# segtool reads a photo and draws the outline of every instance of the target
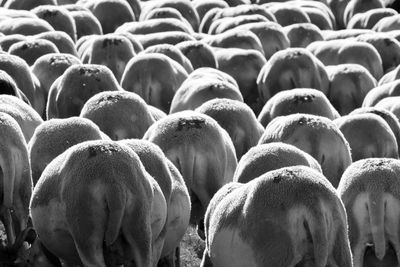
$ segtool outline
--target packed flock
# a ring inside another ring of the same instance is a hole
[[[400,26],[399,1],[363,0],[297,0],[282,2],[263,0],[2,0],[0,12],[0,218],[2,223],[0,245],[0,266],[98,266],[182,266],[179,246],[189,226],[197,228],[196,235],[206,242],[200,266],[229,267],[265,266],[301,267],[400,266]]]

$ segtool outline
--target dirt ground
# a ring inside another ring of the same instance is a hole
[[[189,227],[181,243],[181,248],[180,252],[181,258],[181,266],[186,267],[196,267],[200,266],[201,261],[205,245],[204,241],[201,240],[198,236],[195,228]],[[3,224],[0,221],[0,242],[3,243],[5,242],[6,238]],[[10,265],[3,263],[4,259],[2,259],[8,255],[2,255],[0,252],[0,267],[10,267]]]
[[[181,266],[186,267],[196,267],[200,266],[201,261],[203,254],[204,249],[205,247],[205,243],[198,236],[195,228],[191,227],[189,227],[182,241],[181,242]]]

